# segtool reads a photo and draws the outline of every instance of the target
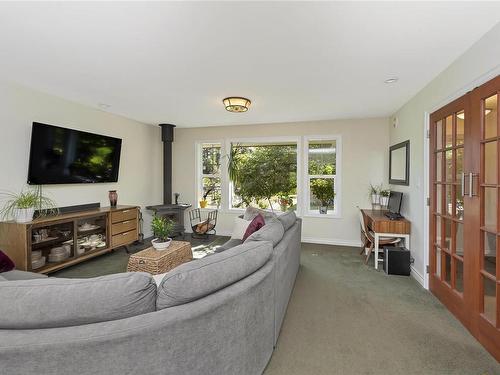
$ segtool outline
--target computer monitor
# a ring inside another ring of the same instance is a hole
[[[400,215],[400,213],[403,194],[404,193],[391,191],[390,194],[389,198],[388,207],[389,212]]]

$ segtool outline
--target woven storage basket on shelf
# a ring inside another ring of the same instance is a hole
[[[192,260],[192,254],[190,242],[178,241],[172,241],[170,245],[166,250],[160,251],[157,250],[152,247],[148,248],[130,256],[127,268],[127,271],[132,272],[147,272],[154,275],[164,273],[188,261]]]

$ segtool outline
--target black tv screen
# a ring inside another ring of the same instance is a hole
[[[32,130],[28,177],[28,184],[42,185],[47,184],[97,183],[107,182],[117,182],[118,176],[121,147],[122,139],[75,130],[34,122]]]

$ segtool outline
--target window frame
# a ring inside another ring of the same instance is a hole
[[[231,150],[231,144],[238,143],[256,143],[261,144],[284,143],[296,143],[297,147],[296,157],[297,167],[297,190],[298,192],[302,191],[301,186],[301,173],[302,173],[301,169],[300,151],[302,148],[302,138],[299,136],[273,136],[269,137],[254,137],[232,138],[226,138],[225,150]],[[241,213],[245,212],[245,209],[232,207],[232,199],[233,185],[231,181],[229,181],[229,177],[227,173],[227,163],[225,169],[226,181],[224,189],[226,192],[227,199],[224,203],[224,207],[228,212],[237,213]],[[300,192],[297,196],[297,212],[299,212],[301,199],[301,195]]]
[[[195,149],[196,177],[195,200],[195,207],[201,210],[206,210],[208,211],[216,209],[222,209],[224,202],[224,167],[223,158],[225,150],[224,149],[225,145],[224,140],[201,140],[195,142]],[[203,196],[203,177],[219,177],[221,185],[221,199],[219,207],[212,207],[200,208],[200,202]],[[221,152],[221,171],[219,175],[213,174],[203,174],[203,167],[202,152],[204,144],[219,144]]]
[[[301,217],[328,218],[342,218],[342,136],[338,134],[322,134],[318,135],[292,136],[248,137],[199,140],[195,141],[196,165],[196,175],[195,204],[194,206],[199,208],[199,202],[203,194],[203,179],[202,148],[203,144],[220,144],[221,148],[221,171],[220,175],[221,185],[221,201],[218,210],[223,213],[242,214],[246,209],[232,207],[232,184],[229,178],[227,170],[227,155],[230,149],[232,143],[256,143],[263,144],[287,142],[297,144],[297,215]],[[310,210],[310,194],[309,179],[322,176],[308,175],[309,143],[312,141],[336,141],[336,175],[331,175],[335,182],[334,186],[336,195],[334,202],[334,210],[324,214]],[[208,207],[200,210],[213,210],[215,207]]]
[[[303,137],[303,176],[303,184],[302,195],[304,201],[302,207],[302,216],[307,217],[332,218],[342,218],[342,206],[341,208],[342,197],[341,193],[342,187],[342,136],[338,134],[332,134],[330,135],[308,135]],[[335,149],[336,158],[335,163],[335,175],[309,175],[309,143],[316,141],[335,141],[336,144]],[[310,209],[310,178],[330,178],[334,180],[334,189],[335,193],[334,204],[334,210],[330,211],[326,214],[320,214],[320,213]]]

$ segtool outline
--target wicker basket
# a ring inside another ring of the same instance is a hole
[[[147,272],[154,275],[164,273],[188,261],[192,260],[192,254],[190,242],[178,241],[172,241],[167,250],[158,251],[152,247],[148,248],[130,256],[127,268],[127,271],[132,272]]]

